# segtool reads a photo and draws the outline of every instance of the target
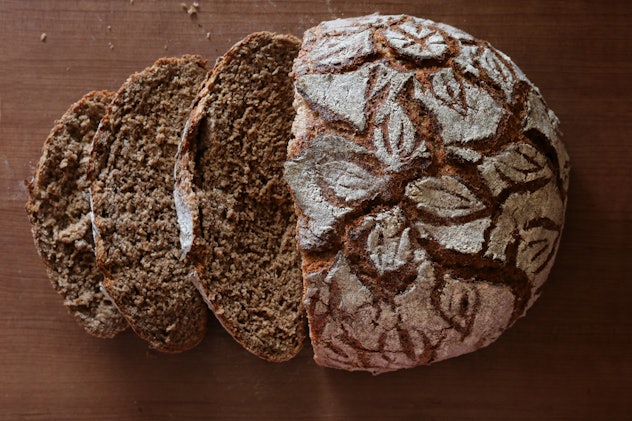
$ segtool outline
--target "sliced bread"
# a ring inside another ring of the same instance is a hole
[[[91,198],[97,264],[105,272],[104,289],[139,336],[148,341],[151,347],[164,352],[177,352],[187,350],[198,344],[205,334],[208,315],[206,305],[189,279],[193,268],[184,262],[178,241],[178,228],[173,198],[173,169],[178,142],[191,108],[192,103],[207,72],[204,61],[196,56],[159,59],[154,65],[129,77],[117,93],[96,133],[90,162]]]
[[[198,270],[194,282],[217,317],[230,334],[250,352],[268,361],[286,361],[298,353],[306,336],[306,324],[302,301],[302,285],[299,256],[295,243],[295,217],[290,196],[282,175],[294,112],[292,106],[293,88],[289,73],[301,42],[292,36],[260,32],[249,36],[237,44],[219,60],[199,95],[183,136],[176,165],[176,182],[175,195],[181,232],[182,247]]]
[[[96,265],[90,218],[90,207],[88,195],[89,185],[86,175],[92,139],[99,123],[114,94],[106,91],[95,91],[87,94],[80,100],[71,106],[55,124],[44,144],[43,152],[37,166],[34,178],[27,184],[29,197],[26,208],[32,227],[32,231],[38,253],[45,263],[50,280],[55,289],[64,299],[64,304],[80,325],[89,333],[98,337],[111,338],[129,325],[110,300],[103,294],[102,287],[103,275]]]

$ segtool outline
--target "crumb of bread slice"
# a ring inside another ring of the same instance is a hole
[[[181,244],[198,270],[194,282],[219,320],[230,334],[251,353],[270,361],[285,361],[295,356],[300,350],[306,334],[306,322],[302,301],[302,284],[299,255],[295,243],[295,217],[289,192],[282,175],[294,112],[292,106],[293,88],[289,73],[301,42],[293,36],[261,32],[252,34],[235,45],[220,59],[204,84],[183,135],[176,164],[176,181],[175,194],[181,231]]]
[[[204,61],[199,56],[184,56],[180,58],[163,58],[141,72],[131,75],[117,93],[95,135],[90,168],[92,211],[97,263],[105,273],[104,288],[136,333],[154,348],[164,352],[180,352],[196,346],[205,336],[208,311],[200,295],[190,282],[192,267],[183,260],[178,241],[178,228],[173,198],[173,166],[180,136],[194,99],[207,72]]]
[[[98,337],[110,338],[129,327],[126,321],[102,290],[103,275],[96,265],[90,218],[90,206],[88,197],[89,183],[86,177],[92,139],[99,123],[115,93],[104,91],[92,91],[74,103],[55,124],[44,144],[42,154],[37,166],[34,178],[28,184],[29,197],[26,208],[32,227],[32,231],[38,253],[45,263],[49,278],[54,288],[64,299],[64,305],[86,332]]]

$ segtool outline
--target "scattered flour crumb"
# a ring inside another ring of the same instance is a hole
[[[181,3],[181,7],[189,16],[194,17],[196,16],[198,12],[200,7],[199,2],[193,2],[191,6],[188,6],[185,2]]]
[[[41,33],[40,37],[40,41],[42,42],[46,42],[47,38],[47,34],[45,33]]]
[[[111,42],[108,43],[108,48],[111,50],[115,49],[114,48],[114,44]]]

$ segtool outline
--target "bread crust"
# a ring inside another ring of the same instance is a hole
[[[293,36],[259,32],[250,35],[231,48],[215,65],[199,94],[181,140],[175,170],[175,186],[174,193],[180,229],[180,240],[182,248],[197,270],[192,279],[210,308],[227,331],[248,351],[265,360],[278,362],[290,359],[300,351],[306,334],[306,323],[302,301],[302,284],[300,270],[300,258],[295,245],[295,215],[287,187],[282,179],[282,168],[294,113],[292,107],[292,82],[288,74],[301,42]]]
[[[476,350],[491,343],[533,305],[553,264],[563,224],[570,161],[560,140],[557,119],[535,87],[509,58],[488,43],[447,25],[408,16],[370,16],[324,22],[306,32],[303,47],[294,65],[296,118],[285,171],[298,213],[298,240],[303,260],[305,302],[316,361],[325,366],[378,373],[427,364]]]
[[[77,322],[90,334],[97,337],[110,338],[127,328],[128,324],[102,290],[103,273],[97,267],[94,254],[94,244],[91,232],[90,209],[88,194],[89,184],[86,178],[87,166],[93,134],[115,93],[104,91],[92,91],[73,104],[55,124],[45,142],[33,179],[27,183],[29,198],[25,208],[32,226],[32,232],[38,253],[46,265],[48,276],[54,289],[64,298],[64,305]]]

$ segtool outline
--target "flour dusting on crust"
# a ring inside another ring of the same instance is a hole
[[[473,351],[492,342],[531,307],[551,269],[563,224],[569,171],[568,156],[559,138],[558,121],[537,90],[512,61],[488,43],[447,25],[408,16],[371,16],[326,22],[306,32],[302,49],[294,65],[297,116],[284,172],[298,211],[298,239],[304,262],[305,301],[316,362],[326,366],[378,373],[430,363]]]

